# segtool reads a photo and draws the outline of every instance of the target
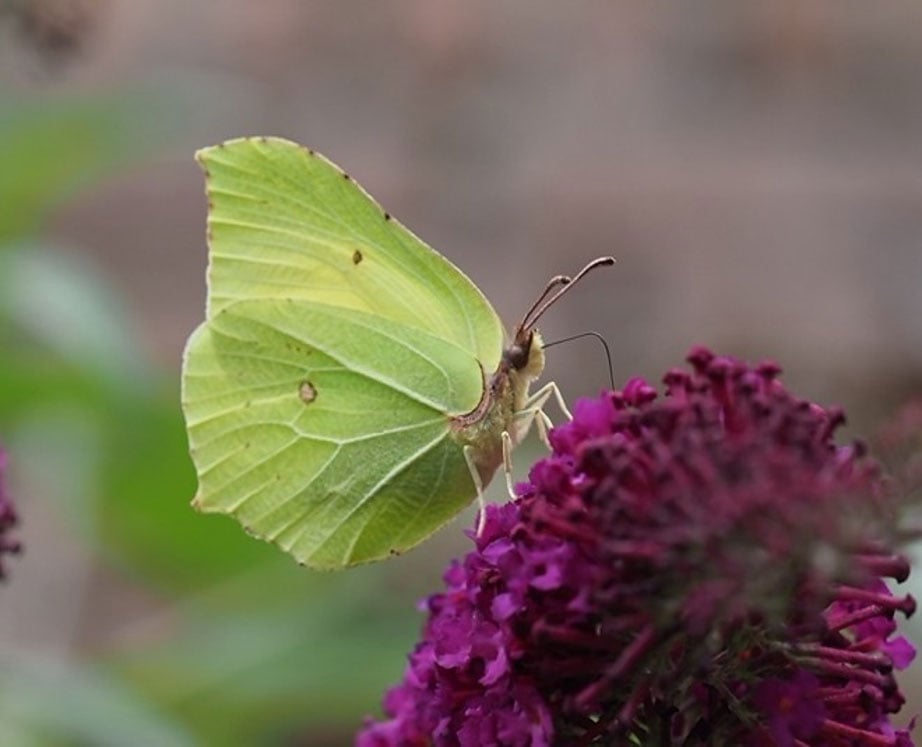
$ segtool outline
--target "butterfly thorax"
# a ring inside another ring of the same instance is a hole
[[[525,409],[530,385],[543,371],[545,359],[540,336],[536,331],[531,330],[521,334],[504,352],[497,369],[489,378],[484,374],[484,388],[481,400],[475,409],[468,413],[452,418],[452,438],[463,446],[470,446],[473,459],[482,481],[485,486],[502,462],[502,433],[507,432],[515,446],[527,430],[527,420],[516,415]]]

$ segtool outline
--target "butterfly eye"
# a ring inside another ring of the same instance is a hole
[[[526,345],[516,342],[504,351],[504,357],[512,369],[516,370],[520,370],[528,364],[529,355],[529,351],[532,337],[530,333]]]

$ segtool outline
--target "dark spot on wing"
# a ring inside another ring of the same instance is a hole
[[[299,396],[303,403],[306,405],[316,400],[317,396],[317,390],[311,382],[305,380],[300,383],[298,391]]]
[[[390,221],[392,218],[392,216],[387,212],[384,213],[384,218],[386,221]]]
[[[362,262],[363,256],[359,249],[355,249],[352,256],[352,261],[355,266]]]

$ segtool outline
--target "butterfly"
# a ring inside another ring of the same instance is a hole
[[[247,137],[204,149],[195,155],[207,178],[209,259],[206,319],[190,336],[183,356],[182,405],[199,485],[193,504],[199,511],[232,514],[249,533],[277,544],[305,566],[334,569],[381,559],[417,545],[482,494],[498,467],[504,464],[508,483],[510,453],[534,422],[545,438],[550,423],[542,408],[553,395],[568,415],[558,388],[551,382],[530,395],[529,388],[545,367],[542,340],[534,326],[543,311],[590,269],[615,261],[607,256],[594,261],[575,277],[555,276],[516,328],[508,345],[499,315],[469,278],[390,216],[346,173],[314,151],[281,138]]]

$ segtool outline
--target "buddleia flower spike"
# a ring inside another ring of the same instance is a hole
[[[906,747],[913,744],[908,729],[893,722],[904,701],[894,673],[912,662],[915,648],[897,632],[897,618],[913,614],[915,601],[892,587],[909,575],[909,561],[899,552],[897,519],[904,499],[859,442],[837,444],[834,433],[844,420],[843,413],[800,400],[784,389],[774,364],[751,365],[698,348],[687,357],[690,367],[665,374],[663,395],[640,379],[575,404],[573,420],[550,432],[553,454],[535,463],[514,504],[488,507],[483,531],[473,536],[476,548],[445,571],[445,590],[428,598],[425,630],[410,656],[404,680],[385,695],[383,720],[369,720],[357,737],[357,747],[576,747],[595,745]]]

